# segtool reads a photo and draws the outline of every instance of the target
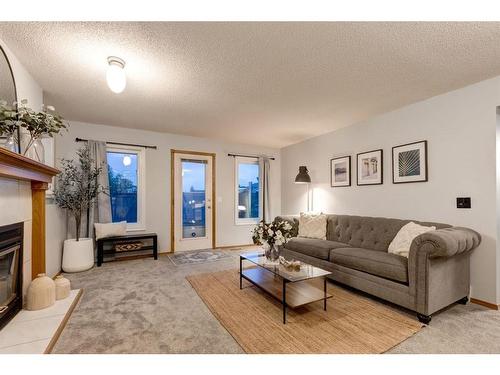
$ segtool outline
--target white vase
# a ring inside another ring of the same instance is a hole
[[[66,278],[65,278],[61,275],[59,275],[54,279],[56,291],[56,300],[59,300],[67,298],[69,296],[71,288],[70,285],[70,281]]]
[[[26,309],[31,311],[40,310],[49,307],[55,303],[56,298],[55,285],[54,281],[43,273],[41,273],[31,282],[27,290],[27,296]]]
[[[90,238],[80,238],[80,240],[72,239],[65,240],[64,244],[62,266],[63,271],[68,273],[85,271],[91,269],[94,264],[94,255],[93,240]]]

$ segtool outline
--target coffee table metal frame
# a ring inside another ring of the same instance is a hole
[[[286,299],[287,289],[287,284],[292,283],[297,283],[306,281],[311,280],[317,278],[323,278],[323,298],[319,299],[323,301],[323,310],[326,311],[327,309],[327,299],[333,297],[327,293],[327,280],[326,276],[331,273],[329,272],[324,275],[312,277],[296,280],[289,280],[273,271],[259,264],[253,262],[247,257],[245,257],[245,254],[240,254],[239,267],[240,265],[239,273],[240,291],[243,287],[242,283],[243,279],[244,279],[278,300],[280,300],[276,295],[267,290],[256,282],[250,278],[243,274],[243,262],[244,260],[248,261],[254,265],[263,269],[273,274],[281,279],[282,285],[282,296],[281,300],[283,316],[283,324],[286,324],[286,316],[288,304]],[[319,300],[309,301],[308,303],[316,302]],[[259,256],[264,256],[263,252],[262,254],[255,254]],[[328,271],[322,270],[326,272]]]

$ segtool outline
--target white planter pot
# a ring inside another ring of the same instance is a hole
[[[94,264],[94,255],[93,240],[90,238],[82,238],[78,241],[75,239],[68,239],[64,241],[64,245],[62,265],[63,272],[69,272],[67,273],[84,271],[92,268]]]

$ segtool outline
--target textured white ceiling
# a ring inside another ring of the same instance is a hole
[[[47,104],[53,104],[66,119],[221,139],[235,142],[281,147],[351,124],[381,113],[500,74],[500,23],[229,23],[201,22],[185,23],[167,22],[145,23],[126,22],[92,23],[0,23],[0,36],[45,90]],[[106,58],[111,55],[119,56],[126,61],[127,89],[120,95],[113,94],[105,84]]]

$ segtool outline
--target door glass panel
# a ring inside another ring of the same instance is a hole
[[[240,163],[238,166],[238,218],[243,219],[253,219],[259,217],[259,165],[254,163]]]
[[[181,159],[182,175],[182,238],[198,238],[206,236],[206,173],[207,161],[201,160]]]

